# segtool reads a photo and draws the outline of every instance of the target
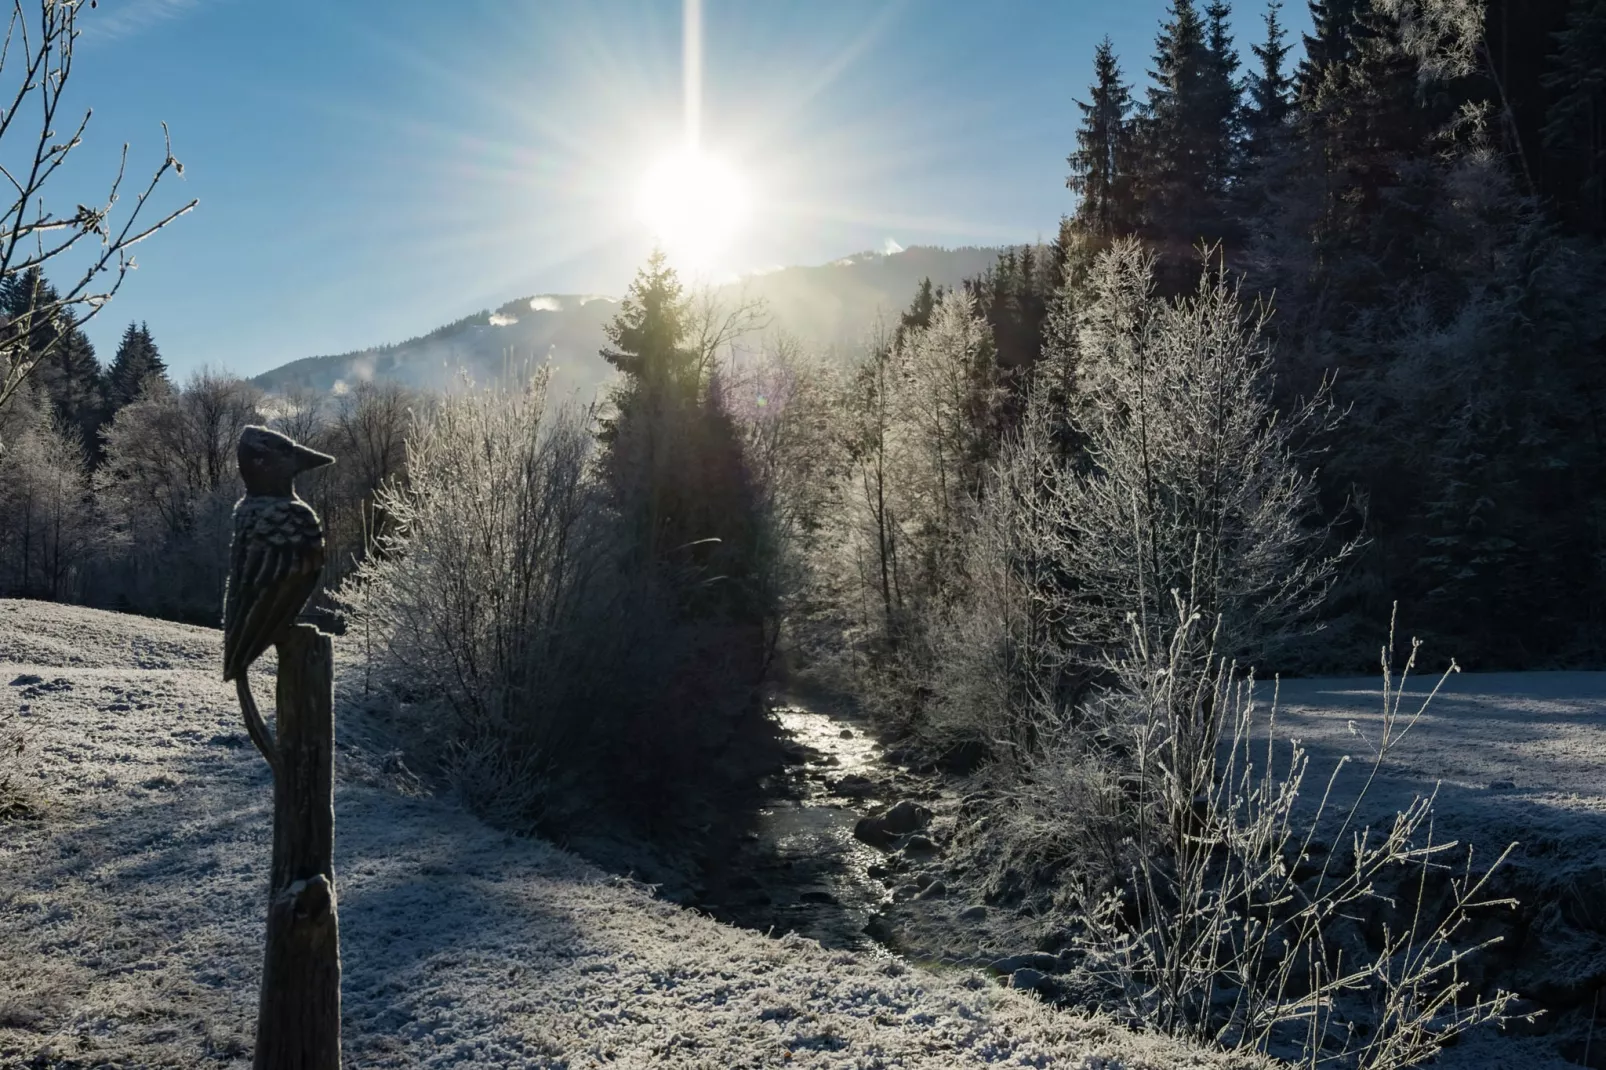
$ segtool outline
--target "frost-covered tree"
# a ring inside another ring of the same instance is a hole
[[[917,548],[925,574],[921,582],[929,591],[940,587],[950,544],[961,527],[967,502],[975,496],[987,456],[996,392],[991,339],[968,294],[950,291],[938,301],[928,325],[911,332],[893,355],[892,403],[896,418],[892,425],[891,448],[906,545]]]
[[[118,412],[104,433],[105,461],[95,476],[96,490],[120,544],[120,552],[107,560],[97,585],[106,599],[140,607],[143,611],[191,620],[216,621],[226,569],[230,513],[241,492],[235,454],[240,430],[260,420],[260,390],[241,380],[204,370],[193,374],[180,390],[157,386]]]
[[[1106,651],[1129,640],[1131,613],[1141,626],[1167,630],[1173,625],[1174,590],[1219,630],[1218,650],[1235,655],[1264,655],[1304,624],[1331,582],[1336,558],[1325,555],[1307,436],[1326,428],[1331,410],[1323,393],[1280,413],[1270,394],[1269,357],[1261,313],[1240,303],[1238,292],[1209,264],[1194,294],[1166,301],[1154,294],[1154,257],[1129,240],[1099,257],[1071,346],[1055,358],[1073,364],[1075,385],[1069,419],[1087,449],[1085,466],[1057,467],[1044,507],[1055,511],[1060,564],[1074,591],[1066,617],[1072,637]]]
[[[86,459],[75,434],[61,428],[47,406],[39,411],[23,393],[13,399],[6,425],[6,450],[0,454],[0,588],[15,596],[61,600],[80,594],[83,568],[103,544],[103,526],[91,491]]]

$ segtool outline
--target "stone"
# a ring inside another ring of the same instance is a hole
[[[920,894],[921,890],[918,885],[911,883],[906,883],[893,890],[893,897],[895,901],[905,901],[915,898]]]
[[[853,739],[853,734],[850,729],[844,729],[839,732],[839,738],[844,739]]]
[[[959,921],[980,921],[985,919],[987,915],[987,908],[983,905],[978,904],[967,907],[958,914]]]
[[[851,798],[861,798],[874,792],[876,786],[874,782],[867,777],[857,774],[849,774],[831,783],[830,790],[835,794]]]
[[[924,827],[931,817],[931,810],[905,799],[882,814],[861,818],[855,825],[854,836],[867,844],[884,849],[888,849],[897,838],[913,833]]]
[[[853,834],[855,838],[871,846],[884,849],[890,846],[894,838],[883,829],[877,818],[867,817],[861,817],[855,825]]]
[[[829,892],[821,890],[810,890],[802,893],[799,898],[801,902],[824,905],[834,905],[839,901]]]
[[[947,892],[946,885],[940,879],[930,883],[915,896],[916,899],[923,900],[937,899],[946,897]]]
[[[904,841],[902,848],[905,852],[920,853],[928,853],[936,850],[936,844],[928,837],[922,834],[917,833],[909,835]]]
[[[1047,978],[1041,971],[1029,968],[1022,968],[1012,972],[1009,977],[1008,986],[1013,989],[1035,991],[1042,987]]]
[[[1032,952],[1000,958],[989,965],[989,970],[1002,975],[1011,975],[1021,970],[1032,970],[1042,974],[1054,972],[1060,969],[1062,964],[1058,956],[1041,952]]]
[[[903,835],[914,832],[924,827],[930,821],[931,811],[927,808],[906,800],[898,803],[878,819],[885,831],[894,835]]]
[[[16,677],[10,681],[10,686],[16,687],[37,685],[43,683],[43,678],[37,675],[29,674],[23,674]]]

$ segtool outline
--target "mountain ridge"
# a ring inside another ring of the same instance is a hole
[[[474,381],[497,381],[514,363],[547,362],[552,365],[554,390],[591,395],[613,374],[598,352],[607,344],[604,329],[621,299],[600,294],[528,294],[476,312],[406,340],[342,353],[299,358],[254,376],[253,382],[270,392],[281,393],[296,389],[337,392],[359,381],[387,380],[418,388],[443,388],[464,376]],[[922,279],[951,288],[991,267],[1000,248],[914,246],[891,253],[864,251],[821,265],[796,265],[748,275],[715,288],[727,299],[762,299],[770,316],[769,332],[784,331],[813,349],[840,357],[861,347],[879,318],[890,321],[908,305]]]

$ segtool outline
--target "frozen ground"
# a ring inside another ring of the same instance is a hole
[[[1416,724],[1389,752],[1369,793],[1372,814],[1395,811],[1439,784],[1435,808],[1437,828],[1455,839],[1473,842],[1482,856],[1518,842],[1522,857],[1546,856],[1606,863],[1606,672],[1452,673]],[[1340,754],[1352,758],[1339,786],[1351,790],[1368,769],[1381,728],[1383,702],[1379,678],[1290,680],[1281,683],[1278,735],[1298,737],[1313,757],[1306,792],[1324,782]],[[1408,680],[1401,715],[1414,714],[1440,677],[1426,673]],[[1270,687],[1262,683],[1259,697],[1270,699]]]
[[[1418,795],[1436,790],[1433,839],[1473,846],[1476,868],[1484,867],[1511,843],[1517,846],[1492,881],[1493,894],[1518,898],[1518,908],[1488,911],[1478,937],[1499,935],[1503,941],[1480,965],[1486,981],[1531,996],[1548,1009],[1534,1036],[1503,1036],[1486,1029],[1445,1055],[1442,1065],[1477,1070],[1549,1070],[1575,1064],[1606,1067],[1606,673],[1595,672],[1453,673],[1410,732],[1384,757],[1359,818],[1377,827]],[[1312,756],[1303,797],[1314,800],[1343,755],[1351,759],[1336,783],[1334,798],[1347,806],[1369,770],[1381,727],[1383,702],[1379,678],[1294,680],[1282,683],[1275,735],[1298,738]],[[1408,682],[1401,715],[1414,713],[1440,677],[1427,673]]]
[[[875,955],[827,951],[801,939],[773,940],[659,901],[541,842],[505,837],[446,800],[413,795],[362,742],[362,723],[347,715],[337,755],[337,870],[344,970],[343,1009],[347,1064],[360,1067],[872,1067],[1063,1066],[1084,1070],[1229,1066],[1232,1062],[1043,1007],[967,972],[932,975]],[[42,757],[43,817],[0,825],[0,1066],[247,1066],[254,1019],[270,830],[268,772],[240,729],[232,691],[218,680],[218,632],[72,607],[0,600],[0,714],[21,709]]]

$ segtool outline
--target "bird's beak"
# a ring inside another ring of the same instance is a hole
[[[335,459],[333,456],[296,444],[294,451],[297,463],[297,472],[303,472],[319,468],[334,463]]]

